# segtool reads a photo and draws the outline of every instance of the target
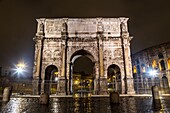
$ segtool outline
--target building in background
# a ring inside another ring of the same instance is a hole
[[[2,67],[0,67],[0,76],[2,76]]]
[[[0,67],[0,70],[1,76],[7,77],[11,77],[12,69],[11,67]]]
[[[156,85],[160,87],[161,88],[168,89],[170,85],[170,42],[169,42],[162,44],[151,47],[143,50],[132,55],[133,73],[133,74],[135,81],[135,90],[139,91],[139,89],[150,89],[152,85],[153,86]],[[143,92],[138,92],[141,93]]]
[[[132,73],[130,42],[132,38],[129,34],[127,22],[128,18],[120,17],[122,18],[65,18],[49,19],[43,18],[37,19],[37,32],[34,38],[35,44],[35,50],[34,69],[33,73],[34,85],[34,94],[47,93],[51,93],[52,92],[62,94],[73,94],[81,92],[90,92],[93,94],[108,94],[108,90],[115,90],[121,93],[134,93]]]
[[[10,86],[11,83],[10,79],[11,81],[11,71],[12,71],[10,67],[0,67],[0,94],[2,94],[4,88],[8,86]]]

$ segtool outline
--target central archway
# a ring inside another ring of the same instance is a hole
[[[95,70],[94,66],[95,62],[94,64],[94,59],[93,57],[88,51],[84,50],[78,50],[80,51],[76,51],[72,56],[70,60],[71,63],[70,68],[70,77],[69,81],[70,79],[69,85],[70,93],[72,94],[84,92],[90,92],[92,93],[94,89],[94,74]]]

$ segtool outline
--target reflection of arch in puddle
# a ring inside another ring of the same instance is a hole
[[[93,112],[94,107],[93,104],[94,106],[92,99],[90,98],[74,98],[73,102],[74,101],[73,103],[75,104],[73,105],[74,109],[73,112],[76,113],[93,113],[94,111]]]
[[[48,113],[49,111],[49,109],[47,105],[40,105],[40,112],[43,113]]]

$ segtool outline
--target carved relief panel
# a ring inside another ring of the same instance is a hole
[[[58,42],[53,40],[49,41],[50,40],[45,40],[44,43],[43,54],[43,58],[42,56],[43,60],[43,63],[51,64],[55,64],[60,67],[61,63],[61,42]]]
[[[110,43],[110,40],[108,44],[108,42],[104,42],[103,52],[104,60],[104,64],[105,76],[107,76],[107,70],[110,65],[115,64],[119,66],[121,70],[122,67],[123,69],[123,57],[122,50],[121,46],[118,45],[121,45],[119,41],[119,44],[115,44],[118,42],[111,41]],[[106,44],[108,45],[105,45]]]
[[[69,62],[72,55],[77,51],[83,49],[89,52],[90,52],[90,54],[94,57],[95,61],[98,61],[98,53],[97,42],[85,42],[87,43],[83,42],[68,42],[68,60],[67,58],[68,61],[66,62]]]
[[[61,33],[62,23],[63,22],[62,19],[46,19],[45,26],[45,36],[48,37],[54,37],[58,34],[60,34],[61,37]]]

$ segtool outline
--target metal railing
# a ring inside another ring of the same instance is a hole
[[[8,81],[4,81],[0,82],[0,95],[2,95],[4,87],[11,87],[13,95],[14,94],[20,94],[22,95],[26,94],[32,95],[34,87],[33,82],[32,80],[16,80],[18,81],[6,80]],[[156,85],[157,86],[159,87],[159,90],[161,94],[170,94],[170,90],[169,85],[168,83],[164,83],[164,82],[160,80],[161,81],[143,81],[134,79],[133,81],[134,87],[134,91],[135,89],[136,94],[151,94],[151,87]],[[97,93],[94,92],[94,86],[87,86],[90,84],[84,84],[82,83],[78,85],[80,86],[71,85],[73,94],[75,94],[82,95],[87,93],[92,95]],[[49,92],[49,94],[58,94],[59,90],[58,83],[54,81],[46,81],[43,86],[45,87],[43,88],[47,87],[47,89]],[[118,91],[120,93],[123,88],[122,89],[123,80],[121,83],[120,81],[118,82],[111,83],[108,85],[108,89],[105,89],[109,91],[109,90],[116,91]],[[42,86],[41,83],[42,82],[37,82],[40,87]],[[60,82],[59,80],[58,82]]]
[[[148,81],[134,80],[134,88],[136,92],[136,94],[150,94],[153,92],[151,90],[152,86],[158,86],[159,90],[160,93],[163,94],[170,94],[170,90],[169,85],[168,83],[163,83],[165,82],[160,80],[154,81]]]

